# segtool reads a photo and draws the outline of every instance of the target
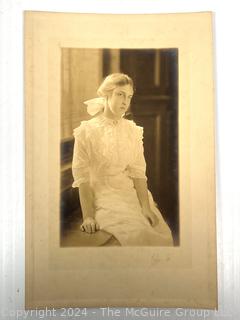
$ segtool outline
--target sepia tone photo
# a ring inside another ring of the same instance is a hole
[[[29,12],[24,15],[25,63],[26,185],[26,308],[101,307],[184,307],[213,309],[217,307],[217,281],[216,258],[214,106],[212,13],[126,15]]]
[[[178,181],[178,49],[87,49],[64,48],[61,52],[61,161],[61,247],[82,246],[171,246],[179,244]]]

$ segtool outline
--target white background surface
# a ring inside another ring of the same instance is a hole
[[[24,308],[24,160],[24,111],[23,88],[23,10],[52,11],[60,12],[111,13],[160,13],[210,11],[215,13],[214,39],[215,43],[216,109],[216,150],[217,198],[218,262],[219,303],[219,312],[210,312],[183,310],[171,310],[155,317],[148,314],[148,318],[169,319],[237,319],[240,312],[240,241],[239,237],[240,205],[240,189],[239,185],[240,175],[239,165],[240,161],[240,125],[239,121],[240,113],[239,92],[240,60],[240,42],[239,38],[240,22],[238,1],[228,0],[210,0],[206,1],[178,0],[174,1],[168,0],[123,0],[119,1],[111,0],[46,1],[42,0],[23,1],[17,0],[0,0],[0,99],[1,103],[0,116],[0,210],[1,214],[0,239],[0,319],[7,315],[6,319],[17,319],[16,309],[19,313],[19,319],[27,319],[20,316]],[[108,319],[124,318],[126,312],[119,309],[121,316],[103,316],[103,310],[96,310],[89,311],[86,319]],[[147,318],[147,316],[140,316],[138,312],[135,316],[128,315],[128,318]],[[37,319],[42,318],[40,314],[34,314],[28,319]],[[51,317],[45,319],[70,318],[53,316],[53,312]]]

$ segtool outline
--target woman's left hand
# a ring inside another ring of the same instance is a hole
[[[157,225],[158,224],[158,220],[156,215],[150,210],[152,209],[142,209],[142,212],[143,214],[147,219],[151,225],[153,227]]]

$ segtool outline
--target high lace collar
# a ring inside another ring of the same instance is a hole
[[[117,126],[122,123],[123,119],[124,118],[121,118],[117,120],[111,119],[107,117],[102,113],[101,115],[100,113],[100,115],[96,117],[96,120],[100,121],[98,122],[104,125]]]

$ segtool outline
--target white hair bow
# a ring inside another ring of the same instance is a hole
[[[105,98],[101,97],[97,98],[94,98],[83,102],[86,106],[87,104],[87,112],[91,115],[93,116],[94,115],[101,111],[103,111],[105,106],[106,100]]]

